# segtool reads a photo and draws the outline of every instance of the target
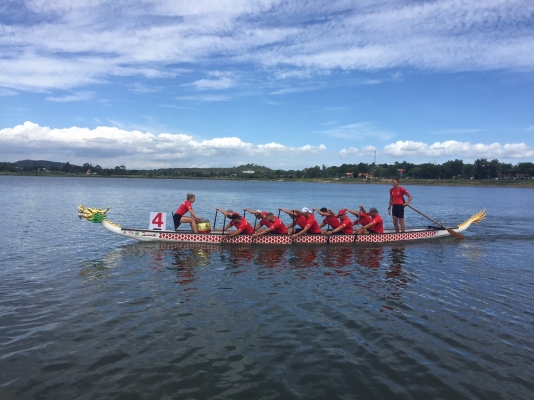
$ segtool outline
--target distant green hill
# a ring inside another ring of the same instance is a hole
[[[42,160],[23,160],[12,163],[13,164],[20,167],[39,167],[48,168],[53,167],[62,168],[66,163],[50,161]]]

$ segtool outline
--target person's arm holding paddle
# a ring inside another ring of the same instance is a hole
[[[356,216],[357,217],[361,216],[360,215],[360,212],[359,211],[355,211],[347,208],[344,208],[344,210]]]
[[[232,222],[231,222],[224,227],[220,229],[216,229],[212,231],[214,232],[221,231],[226,231],[231,227],[233,226]]]
[[[292,233],[292,237],[296,237],[300,236],[304,234],[306,234],[310,227],[307,224],[302,230],[297,233],[293,234]]]
[[[220,212],[225,216],[228,218],[230,218],[234,213],[234,211],[230,210],[224,210],[218,207],[216,207],[216,210]]]
[[[294,216],[293,215],[297,216],[301,213],[300,211],[295,209],[289,210],[279,207],[279,210],[284,212],[290,216]]]

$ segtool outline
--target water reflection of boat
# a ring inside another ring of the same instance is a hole
[[[382,234],[358,235],[303,235],[293,239],[290,235],[268,234],[254,238],[250,235],[242,234],[228,238],[226,233],[194,233],[190,231],[166,231],[132,228],[123,228],[107,219],[107,210],[87,208],[79,205],[78,217],[100,224],[111,232],[139,241],[181,243],[231,244],[285,245],[300,244],[359,244],[378,243],[399,242],[446,237],[452,236],[447,229],[459,233],[465,231],[470,225],[481,222],[485,216],[485,211],[479,212],[454,228],[446,228],[435,226],[430,226],[423,228],[410,229],[405,232],[399,233],[389,230]]]

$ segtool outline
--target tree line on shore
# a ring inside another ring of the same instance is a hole
[[[23,173],[92,174],[104,176],[121,176],[163,177],[222,178],[290,179],[319,178],[329,179],[336,178],[386,178],[399,177],[416,179],[531,179],[534,175],[534,163],[524,162],[515,165],[500,162],[496,159],[490,161],[482,158],[470,164],[458,159],[448,161],[442,164],[430,163],[415,164],[404,161],[391,164],[369,164],[361,162],[357,164],[343,164],[339,166],[316,166],[299,170],[274,170],[266,167],[253,164],[247,164],[236,167],[226,168],[164,168],[148,170],[128,169],[123,165],[107,168],[87,163],[80,166],[74,164],[48,161],[25,160],[12,163],[6,162],[0,162],[0,172]]]

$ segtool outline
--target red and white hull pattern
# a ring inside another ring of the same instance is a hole
[[[402,233],[397,233],[393,231],[387,231],[382,234],[356,235],[338,235],[307,234],[294,238],[288,235],[268,234],[253,238],[250,234],[245,234],[229,237],[227,232],[201,233],[194,233],[190,231],[165,231],[131,228],[122,228],[118,225],[108,220],[106,214],[108,210],[86,208],[80,205],[78,214],[79,218],[101,224],[105,228],[112,232],[122,236],[140,241],[151,242],[183,243],[220,244],[252,244],[263,245],[326,244],[345,244],[378,243],[399,242],[446,237],[451,235],[447,229],[460,233],[467,229],[470,225],[481,222],[485,216],[485,209],[479,212],[454,228],[446,228],[432,227],[417,229],[411,229]]]
[[[121,228],[117,225],[105,220],[100,224],[110,231],[135,240],[151,242],[196,243],[217,244],[247,244],[270,245],[317,244],[346,244],[377,243],[398,242],[445,237],[451,236],[447,230],[439,228],[430,228],[412,229],[402,233],[396,233],[392,231],[387,231],[382,234],[358,235],[322,235],[308,234],[293,238],[289,235],[269,234],[253,238],[252,235],[242,234],[231,237],[221,233],[194,233],[190,231],[163,231],[129,228]],[[478,223],[472,218],[452,229],[459,233],[465,230],[473,223]]]

